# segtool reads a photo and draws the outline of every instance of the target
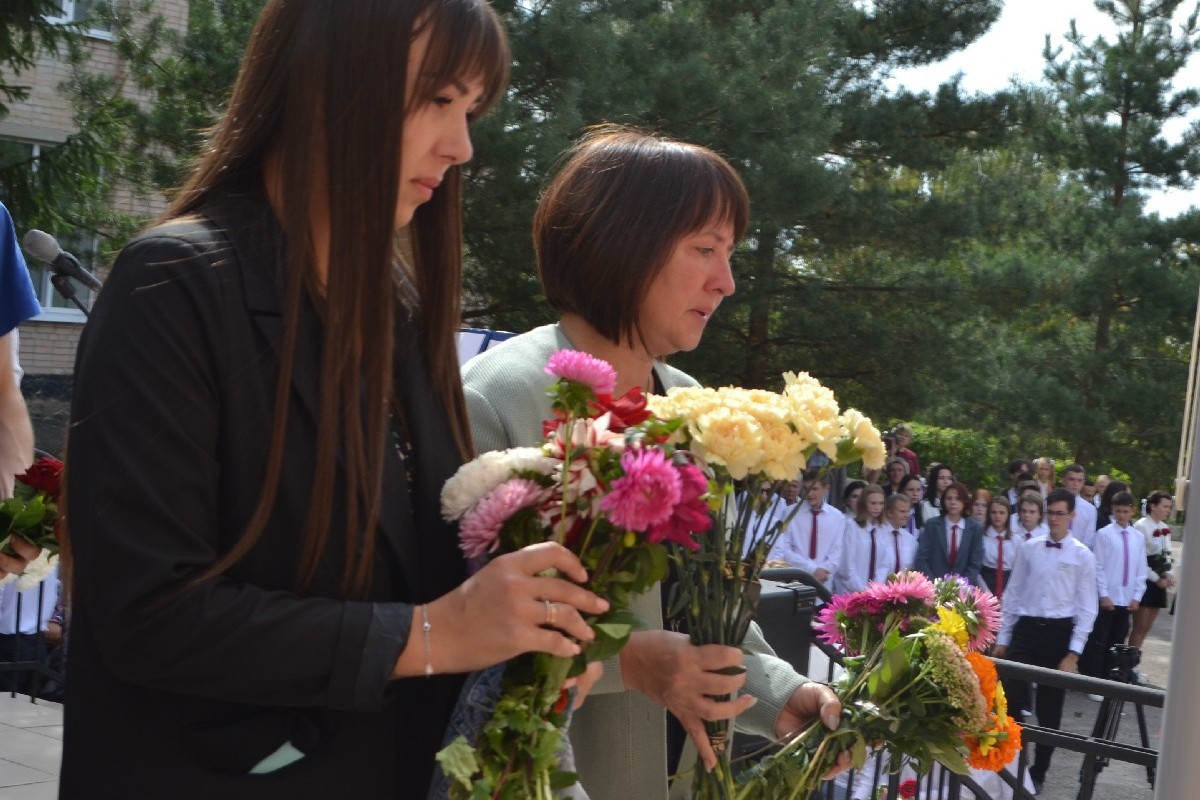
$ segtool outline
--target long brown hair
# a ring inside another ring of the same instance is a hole
[[[311,584],[328,545],[340,453],[346,506],[343,590],[349,596],[364,596],[371,579],[389,413],[403,417],[393,379],[393,335],[398,294],[395,213],[400,184],[403,125],[406,115],[454,80],[483,80],[485,109],[499,97],[507,80],[508,50],[501,24],[484,0],[269,0],[254,30],[229,105],[196,169],[164,216],[170,218],[193,214],[224,193],[262,180],[263,167],[270,158],[280,174],[277,215],[289,245],[285,274],[285,326],[270,447],[260,500],[241,540],[196,581],[225,572],[255,547],[270,517],[280,483],[298,317],[306,296],[321,313],[324,335],[313,486],[297,579],[301,592]],[[432,200],[417,210],[409,227],[419,332],[436,391],[446,410],[457,450],[466,458],[472,450],[453,337],[461,318],[461,212],[459,168],[452,166]],[[309,233],[314,218],[328,221],[327,273],[322,285]],[[405,103],[409,55],[413,40],[428,32],[429,42],[412,95]]]

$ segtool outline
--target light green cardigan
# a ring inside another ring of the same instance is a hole
[[[642,694],[624,688],[618,658],[604,662],[604,674],[571,723],[570,733],[582,785],[592,800],[665,800],[667,796],[665,711]],[[542,421],[552,416],[547,390],[552,380],[543,370],[553,352],[573,347],[557,325],[547,325],[513,338],[465,363],[462,372],[474,443],[478,452],[534,445],[542,440]],[[774,725],[789,697],[805,680],[788,663],[776,657],[755,623],[745,641],[747,678],[744,690],[760,701],[737,719],[737,729],[774,739]],[[635,600],[633,611],[652,629],[663,628],[659,587],[655,587]],[[654,368],[664,388],[699,385],[689,375],[662,363]],[[690,769],[689,747],[681,761],[681,769]]]

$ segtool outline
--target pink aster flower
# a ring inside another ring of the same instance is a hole
[[[681,482],[679,473],[665,458],[662,452],[652,449],[626,450],[620,458],[624,475],[612,481],[609,494],[601,500],[601,508],[608,512],[611,523],[628,530],[646,532],[651,526],[664,524],[670,519],[675,507],[680,502]]]
[[[844,647],[846,642],[839,617],[845,618],[848,605],[851,595],[834,595],[829,602],[824,605],[817,615],[815,625],[819,638],[825,643],[833,646]]]
[[[502,483],[485,496],[477,505],[462,518],[459,531],[460,547],[467,557],[473,559],[495,551],[499,545],[499,534],[505,522],[519,510],[539,504],[546,495],[548,491],[535,482],[527,479],[511,479]]]
[[[573,350],[561,350],[552,355],[544,371],[551,376],[587,385],[598,395],[611,395],[616,385],[616,373],[610,364],[587,353]]]
[[[914,571],[906,571],[893,576],[885,583],[871,582],[864,593],[885,609],[898,609],[932,604],[935,594],[934,584],[922,574]]]
[[[699,549],[700,545],[694,537],[695,533],[707,531],[712,527],[710,508],[704,498],[708,489],[707,478],[701,470],[693,465],[687,464],[676,468],[680,481],[680,502],[675,506],[669,519],[665,522],[651,526],[648,532],[648,538],[651,543],[670,542],[695,550]]]
[[[993,594],[978,586],[969,586],[964,589],[964,603],[970,611],[963,616],[967,622],[969,638],[968,649],[973,652],[983,652],[995,641],[1000,624],[1000,603]]]

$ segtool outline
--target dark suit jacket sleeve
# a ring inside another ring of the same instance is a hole
[[[972,585],[978,585],[983,561],[983,540],[984,536],[982,526],[970,519],[967,526],[972,530],[972,536],[965,576]]]
[[[930,571],[932,567],[933,545],[934,538],[938,535],[938,531],[933,529],[938,527],[933,520],[929,520],[923,526],[918,539],[917,553],[913,565],[913,569],[932,578]]]
[[[251,344],[237,339],[229,314],[245,315],[236,270],[214,269],[195,243],[161,236],[135,242],[123,252],[100,296],[79,348],[68,462],[70,536],[75,554],[75,602],[83,606],[104,663],[119,680],[153,689],[263,705],[312,706],[366,710],[383,706],[389,658],[393,662],[407,641],[409,614],[378,614],[374,603],[301,596],[282,588],[269,589],[225,576],[193,587],[188,581],[215,561],[230,536],[228,509],[244,501],[242,489],[218,491],[224,465],[218,451],[223,406],[230,382],[252,378],[226,374],[232,353]],[[243,487],[256,498],[261,486]]]

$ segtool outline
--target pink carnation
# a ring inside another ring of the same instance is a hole
[[[632,531],[645,532],[652,526],[666,524],[680,500],[681,480],[678,472],[664,457],[660,451],[652,449],[626,450],[620,457],[624,475],[612,481],[609,494],[604,497],[600,504],[613,524]]]
[[[611,395],[616,386],[616,373],[610,364],[587,353],[573,350],[561,350],[552,355],[544,371],[551,376],[587,385],[598,395]]]
[[[673,508],[671,517],[664,523],[652,525],[647,536],[651,543],[670,542],[695,550],[700,549],[700,545],[694,537],[695,533],[707,531],[712,527],[712,520],[709,507],[704,498],[708,490],[707,478],[700,469],[690,463],[677,468],[680,481],[680,502]]]
[[[521,509],[539,504],[548,492],[536,482],[525,479],[510,479],[500,484],[475,505],[462,519],[459,533],[460,547],[467,557],[473,559],[495,551],[499,546],[498,536],[505,522]]]

